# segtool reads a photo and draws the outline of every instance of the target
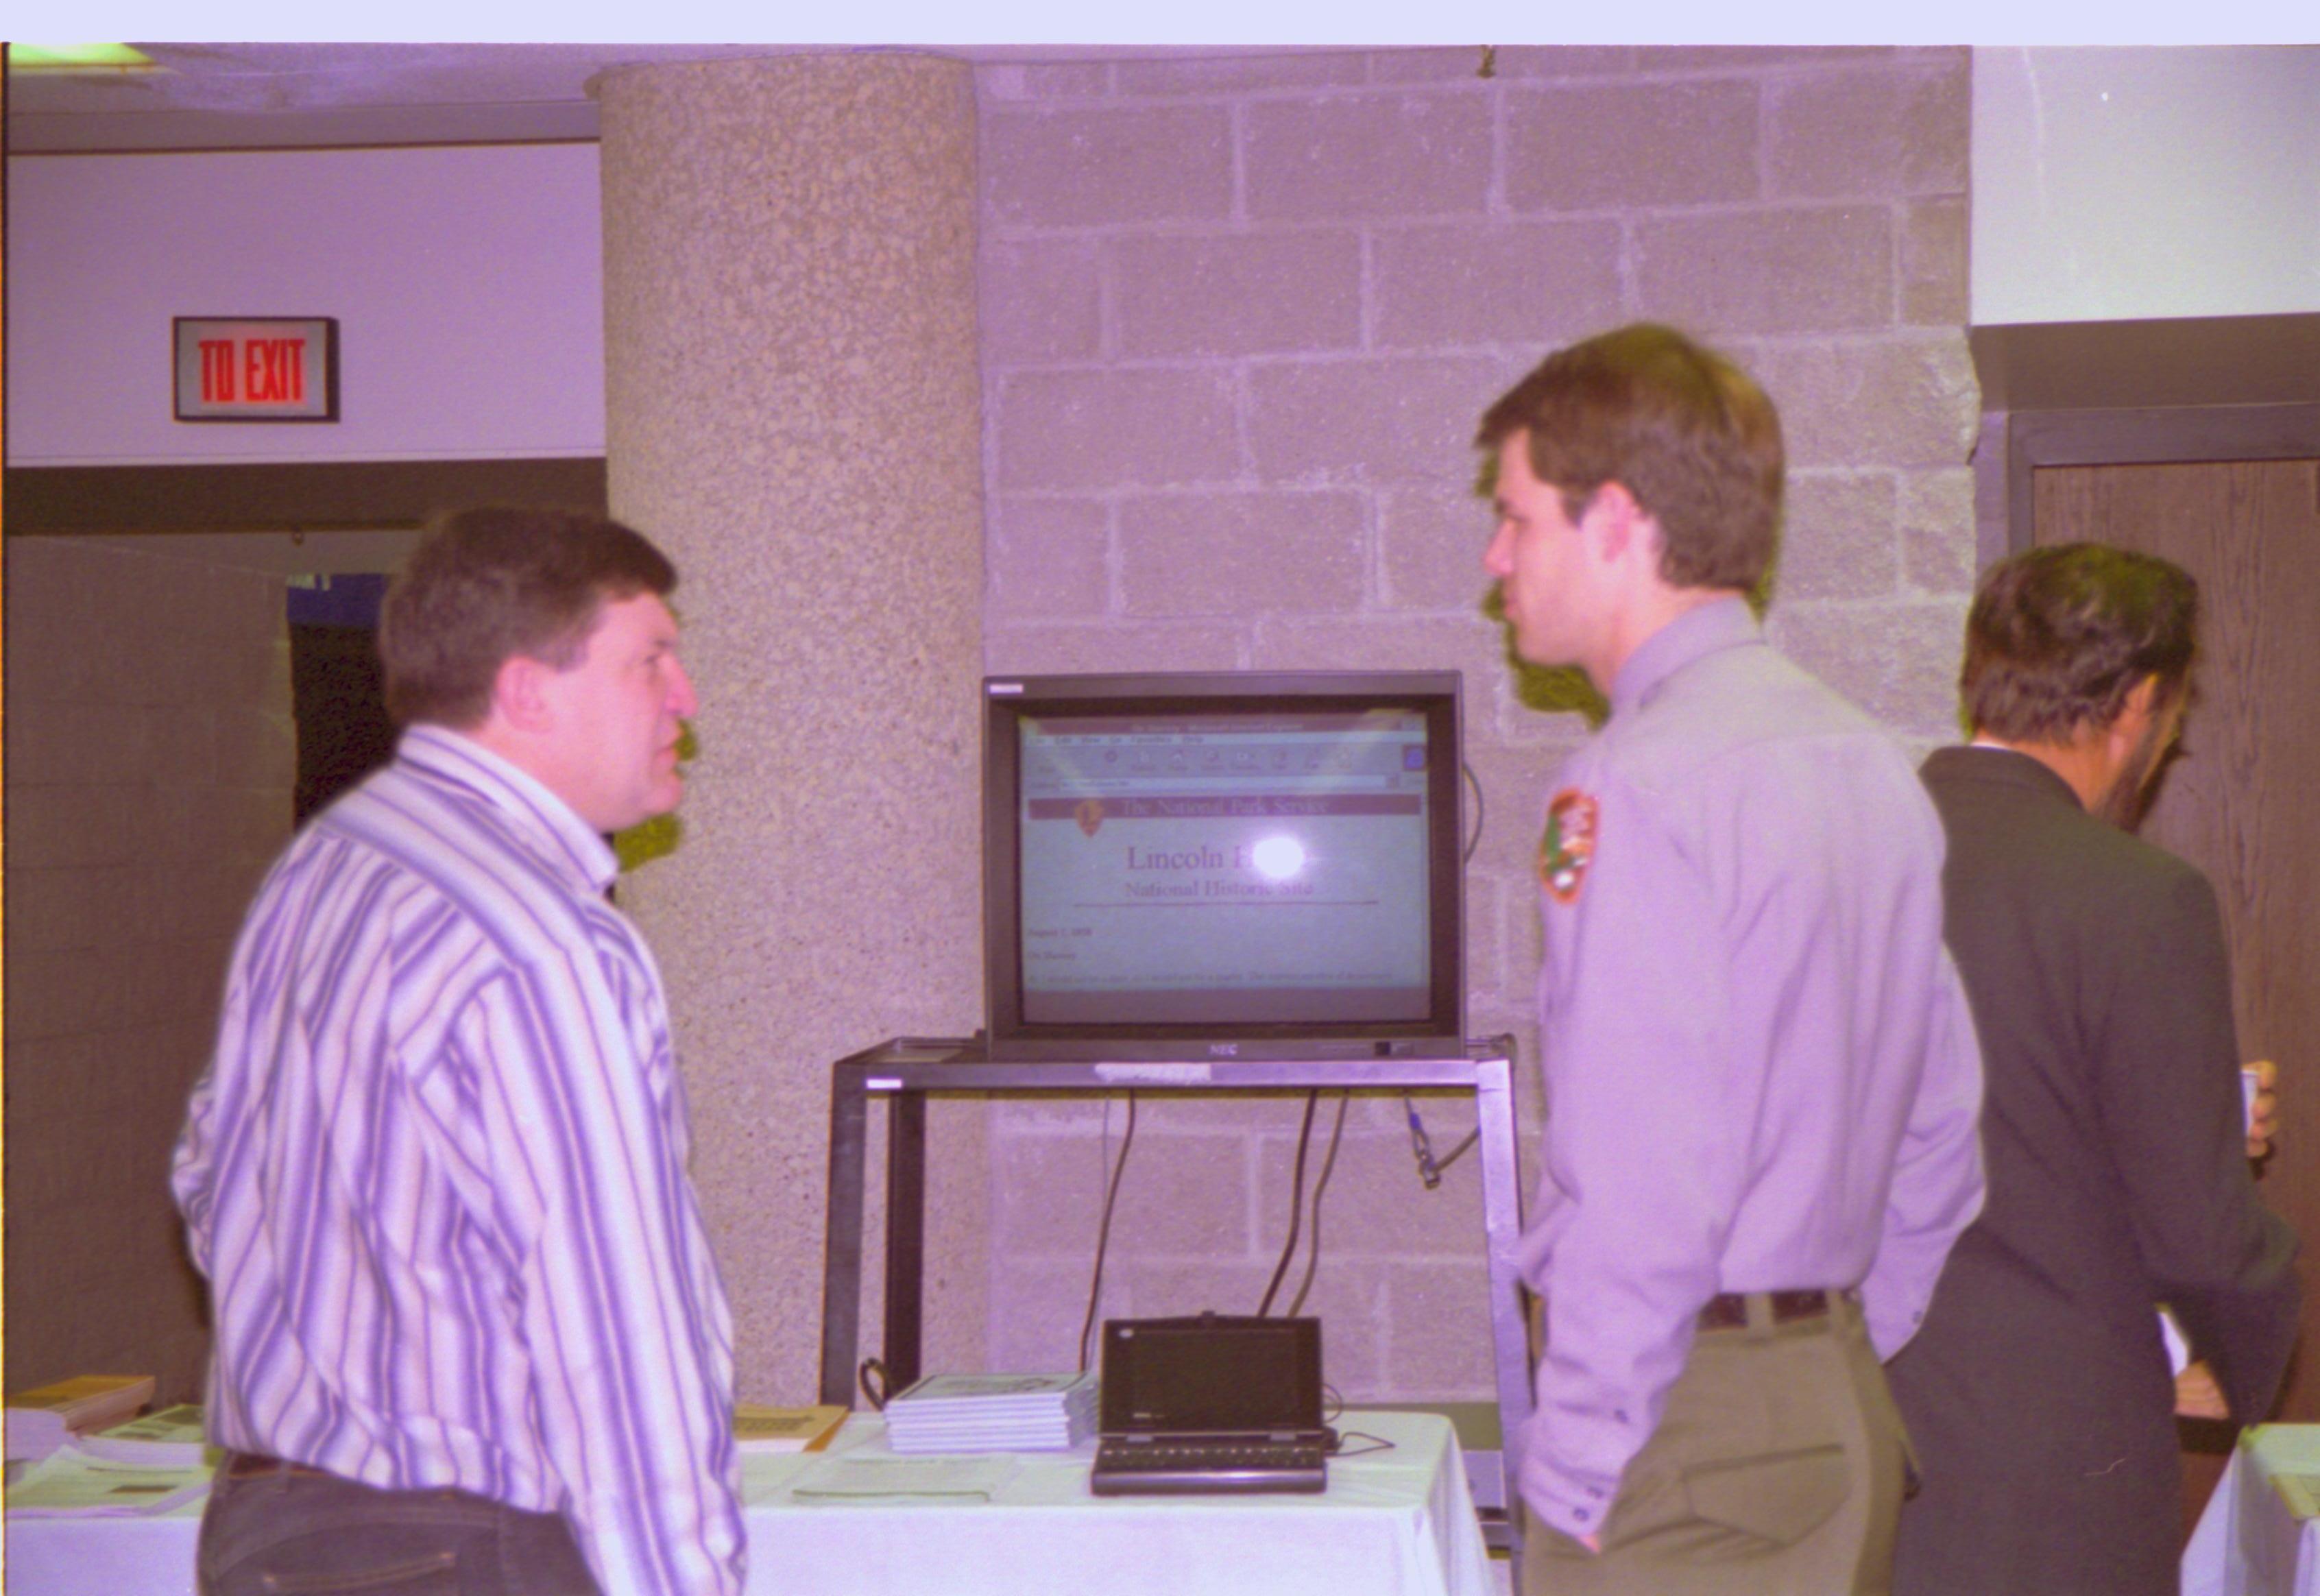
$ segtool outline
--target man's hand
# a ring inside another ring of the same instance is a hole
[[[2277,1132],[2276,1064],[2270,1059],[2252,1061],[2243,1067],[2253,1081],[2254,1092],[2250,1106],[2246,1145],[2248,1156],[2252,1161],[2263,1159],[2270,1152],[2272,1140]]]
[[[2229,1418],[2228,1406],[2210,1366],[2203,1360],[2190,1363],[2176,1379],[2176,1398],[2174,1410],[2177,1417],[2221,1420]]]

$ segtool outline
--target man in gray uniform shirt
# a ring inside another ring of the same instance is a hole
[[[1914,770],[1880,727],[1766,646],[1746,600],[1774,557],[1784,458],[1774,406],[1738,367],[1666,328],[1638,324],[1555,353],[1489,409],[1476,443],[1494,455],[1498,528],[1485,558],[1523,659],[1582,667],[1611,703],[1610,721],[1561,771],[1550,789],[1538,860],[1545,952],[1538,1002],[1547,1117],[1538,1213],[1519,1247],[1524,1275],[1543,1300],[1545,1333],[1534,1416],[1516,1438],[1519,1490],[1532,1517],[1525,1591],[1838,1593],[1887,1589],[1907,1445],[1878,1365],[1914,1333],[1952,1243],[1981,1204],[1980,1059],[1957,975],[1942,944],[1942,830]]]

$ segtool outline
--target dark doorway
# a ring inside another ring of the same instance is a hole
[[[287,589],[293,704],[297,746],[294,824],[301,824],[344,789],[392,757],[395,734],[385,708],[376,640],[380,603],[388,579],[384,574],[315,576]]]

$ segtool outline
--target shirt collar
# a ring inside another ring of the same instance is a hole
[[[1745,598],[1734,594],[1687,611],[1645,640],[1618,669],[1611,694],[1612,715],[1635,710],[1649,700],[1658,686],[1682,667],[1711,653],[1743,645],[1762,643],[1761,628]]]
[[[442,726],[421,723],[407,727],[397,744],[397,760],[467,788],[498,811],[515,830],[582,888],[600,895],[617,875],[618,859],[610,846],[561,799],[528,772],[474,739]]]

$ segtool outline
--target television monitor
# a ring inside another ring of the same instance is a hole
[[[1460,692],[1457,672],[1234,673],[994,676],[984,682],[984,917],[988,1053],[996,1059],[1055,1060],[1460,1056],[1464,1050]]]

